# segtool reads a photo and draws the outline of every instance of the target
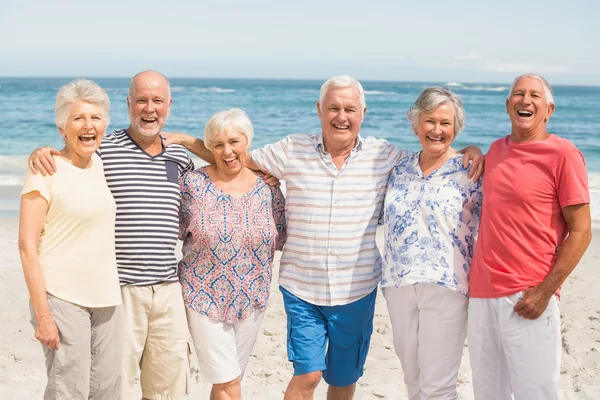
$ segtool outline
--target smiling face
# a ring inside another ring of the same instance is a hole
[[[233,129],[227,129],[223,132],[215,136],[211,141],[210,146],[210,150],[215,158],[215,164],[218,171],[222,174],[229,176],[234,176],[239,174],[245,167],[248,156],[248,141],[245,135],[237,130]]]
[[[543,84],[539,79],[531,77],[523,77],[516,82],[510,96],[506,101],[507,113],[511,120],[513,133],[524,138],[533,138],[545,133],[547,123],[554,110],[554,104],[548,102]]]
[[[65,143],[66,156],[70,158],[74,157],[83,160],[90,159],[92,155],[98,148],[106,131],[106,123],[104,114],[102,108],[90,103],[79,100],[70,107],[64,127],[58,129],[64,139]]]
[[[421,112],[419,116],[419,120],[417,125],[413,127],[418,137],[423,149],[423,154],[427,156],[436,158],[445,155],[455,137],[455,110],[453,105],[449,104],[442,104],[431,112]]]
[[[160,133],[170,114],[170,108],[172,101],[169,94],[169,83],[162,75],[152,71],[148,71],[136,75],[129,94],[127,98],[128,112],[130,120],[130,128],[133,134],[138,134],[145,137],[153,137]]]
[[[352,148],[355,144],[357,138],[366,112],[366,108],[361,107],[359,90],[353,87],[331,87],[325,96],[322,104],[317,103],[318,115],[321,121],[321,124],[325,146],[336,149],[345,148]]]

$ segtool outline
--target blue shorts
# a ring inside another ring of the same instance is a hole
[[[363,373],[363,369],[369,348],[373,325],[374,309],[377,289],[367,296],[349,304],[337,306],[317,306],[298,298],[282,287],[280,287],[283,297],[285,309],[287,316],[287,345],[288,357],[294,367],[294,375],[300,375],[317,371],[323,371],[323,378],[329,385],[343,387],[356,383]]]

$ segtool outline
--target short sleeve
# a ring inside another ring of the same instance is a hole
[[[285,138],[275,143],[266,145],[262,148],[252,151],[251,156],[254,162],[264,171],[274,176],[280,180],[284,180],[285,168],[287,164],[290,139],[289,137],[285,137]]]
[[[277,187],[271,187],[272,197],[272,210],[273,216],[276,226],[277,231],[276,250],[282,250],[284,245],[287,240],[287,226],[285,212],[285,199],[281,190]]]
[[[469,199],[467,207],[470,209],[471,215],[468,225],[473,235],[474,239],[476,239],[478,235],[483,199],[482,182],[483,178],[481,178],[476,182],[472,182],[469,178],[469,184],[470,188]]]
[[[22,188],[21,196],[31,192],[36,191],[50,203],[51,199],[50,190],[50,184],[52,177],[48,176],[44,177],[40,173],[34,174],[30,171],[28,171],[24,179],[23,190]]]
[[[184,240],[188,233],[188,229],[190,224],[191,218],[191,213],[190,206],[194,200],[192,191],[190,189],[190,179],[192,175],[187,173],[181,175],[179,179],[179,183],[181,192],[181,202],[179,216],[179,233],[178,237],[180,240]]]
[[[576,148],[566,152],[558,166],[555,179],[560,207],[562,208],[573,205],[590,203],[590,198],[588,182],[588,176],[584,158],[581,152]]]
[[[384,146],[383,150],[388,161],[387,168],[391,171],[398,163],[401,159],[410,155],[410,152],[399,148],[394,145],[388,141],[383,139],[379,139],[384,142]]]
[[[189,156],[186,155],[186,164],[183,169],[181,173],[181,175],[185,175],[186,174],[194,169],[194,164],[192,160]]]

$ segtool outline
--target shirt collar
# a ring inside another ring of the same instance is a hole
[[[323,133],[318,133],[320,134],[315,135],[314,139],[316,140],[316,149],[323,154],[325,154],[323,138]],[[356,152],[362,150],[362,148],[364,140],[359,133],[357,137],[357,139],[356,143],[351,152]]]

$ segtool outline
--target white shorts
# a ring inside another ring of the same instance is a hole
[[[210,318],[186,307],[188,323],[191,335],[197,355],[202,377],[205,382],[216,384],[229,382],[238,377],[242,377],[261,325],[264,312],[256,310],[246,318],[238,321],[234,324],[228,324]]]
[[[560,329],[560,315],[557,298],[553,295],[543,315],[534,320],[522,318],[514,312],[513,307],[520,300],[521,293],[499,298],[470,298],[469,303],[468,328],[468,345],[473,372],[473,386],[476,399],[552,400],[558,399],[558,385],[562,351]]]

